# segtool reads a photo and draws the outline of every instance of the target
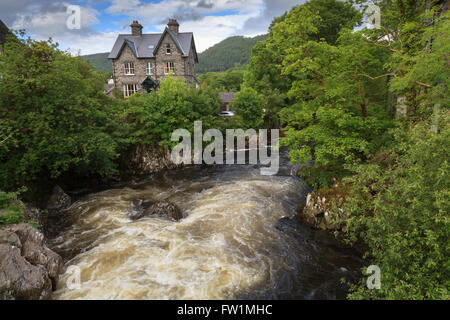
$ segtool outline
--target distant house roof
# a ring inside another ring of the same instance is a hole
[[[136,36],[123,34],[119,35],[111,52],[108,58],[111,59],[117,59],[125,45],[129,46],[133,53],[138,58],[154,58],[157,51],[165,35],[169,34],[179,49],[182,53],[183,57],[188,57],[193,46],[195,47],[193,33],[175,33],[166,28],[163,33],[153,34],[143,34],[140,36]]]
[[[8,27],[0,20],[0,44],[4,44],[6,40],[7,34],[8,36],[9,31]]]
[[[222,92],[224,93],[219,93],[219,96],[222,102],[225,103],[231,103],[234,99],[236,95],[236,93],[234,92]]]

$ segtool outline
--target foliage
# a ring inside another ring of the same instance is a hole
[[[350,299],[449,299],[450,279],[449,245],[450,227],[449,174],[450,127],[448,115],[442,117],[440,134],[435,134],[430,131],[430,123],[422,123],[406,133],[402,130],[397,130],[395,146],[381,156],[380,160],[354,167],[355,175],[345,180],[352,185],[352,193],[343,209],[344,214],[341,220],[348,238],[353,240],[362,239],[369,248],[367,255],[372,264],[380,266],[382,273],[382,290],[368,290],[364,284],[355,287]]]
[[[57,49],[56,45],[50,41],[36,41],[26,39],[21,41],[7,42],[0,66],[0,137],[0,188],[7,190],[23,185],[37,178],[55,178],[66,172],[74,172],[80,176],[92,174],[106,175],[114,171],[114,160],[118,154],[118,140],[113,136],[119,124],[113,120],[118,106],[103,94],[104,78],[79,58],[74,58]]]
[[[345,1],[325,0],[313,0],[306,3],[305,6],[312,12],[318,14],[321,18],[321,22],[317,26],[317,32],[312,34],[311,35],[311,39],[317,41],[325,40],[329,44],[333,45],[336,44],[339,37],[339,34],[342,29],[353,29],[356,25],[360,25],[361,18],[361,14],[354,9],[351,3]]]
[[[201,73],[212,72],[223,72],[233,68],[241,68],[248,64],[252,49],[258,42],[263,40],[268,36],[264,35],[263,35],[252,38],[248,38],[240,36],[236,36],[228,38],[210,48],[199,54],[199,63],[197,67],[197,72]]]
[[[89,62],[94,68],[100,72],[107,73],[105,74],[111,75],[113,71],[112,68],[112,64],[110,60],[108,59],[109,53],[97,53],[99,54],[85,55],[80,57],[86,62]]]
[[[256,130],[260,129],[260,128],[263,123],[263,117],[262,100],[260,96],[254,89],[250,88],[243,88],[243,90],[238,93],[232,103],[231,109],[237,112],[237,116],[239,120],[240,127],[244,129],[249,129],[251,128]]]
[[[6,225],[23,223],[24,217],[24,212],[23,208],[17,200],[18,192],[14,193],[6,193],[0,190],[0,228]]]
[[[326,14],[334,10],[318,10],[313,8],[327,7],[337,1],[313,1],[292,10],[274,21],[267,40],[259,43],[254,49],[244,85],[253,88],[267,100],[277,101],[268,108],[271,123],[277,123],[278,116],[285,128],[284,144],[288,146],[293,161],[309,162],[311,166],[302,168],[301,173],[314,188],[326,188],[337,183],[348,190],[343,207],[335,208],[334,215],[341,230],[338,234],[352,243],[358,241],[368,248],[366,256],[372,264],[380,265],[382,272],[382,290],[367,290],[365,283],[354,286],[350,299],[449,299],[449,216],[448,115],[450,70],[449,66],[450,38],[450,14],[444,10],[446,1],[360,0],[350,1],[364,8],[373,3],[381,6],[382,26],[378,29],[364,29],[356,31],[349,27],[356,21],[349,15],[343,15],[338,28],[331,28]],[[395,98],[403,98],[407,107],[407,116],[396,119]]]
[[[186,129],[193,132],[193,125],[194,121],[202,121],[204,128],[216,127],[219,121],[217,115],[220,109],[221,104],[217,94],[214,90],[206,89],[197,89],[187,85],[184,79],[169,76],[164,78],[161,82],[159,90],[150,94],[140,95],[135,95],[128,100],[125,104],[124,113],[126,136],[130,137],[129,144],[142,143],[153,144],[157,143],[163,146],[172,146],[171,135],[174,130],[179,129]]]
[[[255,47],[249,65],[249,71],[245,78],[245,85],[253,88],[264,97],[263,107],[266,111],[265,121],[267,127],[277,127],[281,126],[278,114],[281,110],[292,103],[288,93],[295,79],[290,74],[283,71],[286,56],[309,41],[315,41],[322,39],[331,45],[335,42],[339,35],[340,31],[346,27],[353,27],[356,23],[358,14],[349,4],[334,0],[312,0],[306,4],[298,6],[283,16],[274,20],[267,40],[259,42]]]
[[[201,88],[209,88],[214,89],[220,92],[236,92],[240,91],[244,78],[245,70],[228,70],[228,71],[221,73],[210,72],[202,75],[198,78],[201,82]]]
[[[371,80],[363,75],[373,75],[383,71],[387,56],[381,48],[364,46],[364,36],[347,30],[341,35],[339,47],[322,42],[309,41],[291,50],[283,62],[283,72],[294,80],[288,95],[294,103],[280,112],[281,118],[286,125],[286,137],[282,142],[289,147],[292,160],[304,163],[313,160],[314,166],[303,170],[310,171],[308,182],[315,187],[326,187],[346,175],[345,164],[367,160],[389,139],[385,132],[392,124],[386,111],[387,95],[386,79]]]

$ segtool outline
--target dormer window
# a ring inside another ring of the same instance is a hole
[[[134,67],[134,63],[132,62],[128,62],[130,63],[125,63],[124,66],[124,71],[125,75],[135,75]]]
[[[171,55],[172,51],[171,48],[171,44],[166,44],[166,53],[167,55]]]

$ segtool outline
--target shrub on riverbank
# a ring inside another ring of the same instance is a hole
[[[171,136],[173,131],[179,129],[186,129],[192,133],[194,128],[194,121],[202,121],[204,128],[221,128],[221,120],[217,117],[221,104],[216,91],[209,89],[197,89],[191,86],[188,86],[184,80],[176,77],[168,76],[161,81],[158,91],[142,95],[138,94],[133,96],[124,103],[123,113],[121,116],[124,126],[124,136],[129,138],[127,142],[130,144],[158,144],[162,146],[170,147],[175,143],[171,141]]]
[[[49,41],[36,41],[26,39],[21,41],[7,42],[0,65],[0,189],[12,190],[37,179],[46,180],[55,179],[67,172],[72,172],[75,176],[106,175],[115,171],[114,161],[118,156],[120,140],[116,139],[119,124],[116,118],[118,104],[114,103],[103,94],[103,84],[105,79],[88,64],[57,49],[57,45]]]
[[[0,190],[0,228],[7,225],[14,224],[18,224],[24,222],[24,212],[23,208],[17,200],[17,193],[6,193]]]
[[[450,191],[450,167],[448,163],[450,146],[450,127],[446,116],[440,135],[429,131],[429,124],[420,124],[406,135],[402,132],[398,133],[396,146],[388,151],[381,160],[354,167],[355,174],[344,181],[352,185],[352,191],[347,199],[340,216],[344,236],[353,241],[361,238],[368,248],[367,256],[371,262],[381,268],[382,286],[380,290],[368,290],[364,283],[356,287],[350,298],[354,299],[369,298],[398,299],[449,299],[450,277],[449,247],[450,231]]]

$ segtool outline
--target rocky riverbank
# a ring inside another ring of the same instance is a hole
[[[19,203],[23,210],[25,223],[6,227],[0,230],[0,299],[15,300],[31,300],[50,299],[60,274],[63,263],[61,257],[46,246],[46,239],[55,237],[73,223],[73,217],[69,209],[73,200],[60,185],[55,185],[50,193],[46,195],[43,189],[48,190],[48,185],[44,188],[33,186],[30,198],[35,199],[34,204]],[[173,169],[179,166],[172,163],[168,149],[159,146],[137,145],[120,160],[120,171],[119,178],[114,179],[114,184],[121,184],[135,177],[147,175],[167,169]],[[146,216],[167,214],[168,218],[178,220],[182,218],[182,214],[174,204],[161,202],[150,204],[144,204],[137,209],[136,214],[140,215],[131,218],[136,219]],[[65,185],[67,189],[78,189],[81,185],[85,189],[77,190],[74,194],[82,194],[96,191],[109,187],[110,182],[88,181],[72,181],[66,178],[59,182]],[[53,184],[59,183],[53,180]],[[84,187],[90,185],[89,189]]]
[[[56,287],[63,264],[62,258],[46,246],[44,235],[32,226],[27,224],[20,224],[6,227],[0,231],[0,299],[13,300],[17,299],[24,300],[35,300],[50,299],[53,291]]]

